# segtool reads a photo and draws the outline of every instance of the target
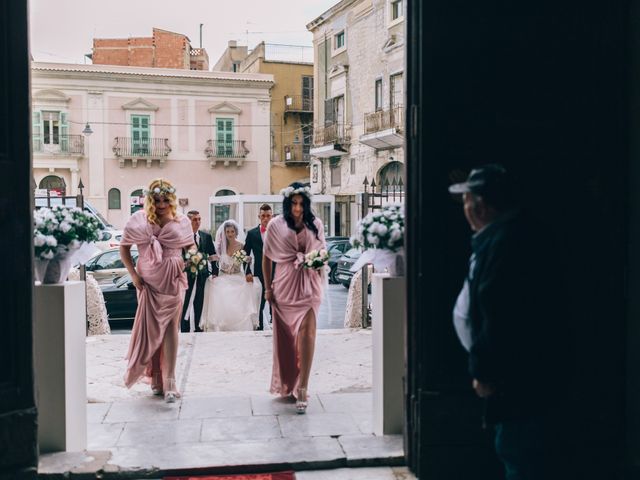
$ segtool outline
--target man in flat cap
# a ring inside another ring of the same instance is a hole
[[[558,449],[564,420],[557,413],[563,410],[564,387],[568,382],[565,355],[567,351],[566,316],[557,280],[559,266],[553,256],[554,250],[547,241],[552,235],[518,207],[512,183],[505,169],[499,165],[486,165],[471,171],[467,181],[449,186],[450,193],[462,196],[465,217],[474,233],[471,241],[472,253],[469,263],[469,271],[455,305],[453,315],[455,328],[462,345],[469,352],[469,368],[473,389],[485,402],[484,425],[495,425],[497,453],[504,466],[507,480],[570,478],[561,476],[567,461]]]

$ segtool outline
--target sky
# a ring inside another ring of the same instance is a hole
[[[252,48],[261,41],[292,45],[312,45],[312,34],[305,29],[307,24],[339,1],[337,0],[191,0],[110,0],[106,1],[88,0],[30,0],[30,25],[31,51],[35,61],[63,63],[91,63],[84,55],[91,52],[93,38],[105,38],[150,37],[154,27],[188,35],[193,47],[199,47],[199,24],[203,24],[203,47],[207,49],[212,66],[225,50],[229,40],[237,40],[239,45],[247,45]]]

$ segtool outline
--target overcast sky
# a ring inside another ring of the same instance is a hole
[[[91,63],[83,55],[91,52],[93,38],[125,38],[131,36],[148,37],[156,27],[188,35],[194,48],[199,46],[199,23],[203,24],[203,46],[207,49],[211,66],[215,63],[226,47],[228,40],[237,40],[239,44],[253,46],[263,40],[267,42],[296,45],[311,45],[312,37],[304,26],[339,1],[337,0],[187,0],[110,0],[106,2],[94,0],[30,0],[31,31],[31,52],[36,61],[64,63]]]

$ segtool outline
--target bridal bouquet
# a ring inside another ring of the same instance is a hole
[[[319,250],[313,250],[307,253],[304,258],[303,268],[310,269],[320,270],[326,265],[330,258],[329,253],[324,248]]]
[[[102,231],[96,218],[75,207],[71,208],[59,205],[51,208],[41,208],[34,211],[34,223],[33,238],[36,263],[36,277],[44,283],[59,283],[65,280],[73,261],[83,263],[95,253],[95,248],[87,244],[97,241],[100,237]]]
[[[358,223],[356,234],[351,240],[353,245],[364,249],[365,251],[351,269],[351,271],[356,271],[368,263],[373,263],[376,270],[382,271],[387,270],[393,274],[402,272],[401,264],[403,256],[404,236],[404,213],[401,205],[386,205],[381,210],[369,214]]]
[[[251,258],[248,256],[244,250],[239,250],[235,252],[234,252],[232,256],[234,263],[240,266],[241,266],[250,262]]]
[[[202,253],[198,251],[196,247],[192,247],[192,248],[185,252],[184,257],[185,263],[185,267],[184,271],[191,277],[195,277],[202,271],[208,269],[207,260]]]

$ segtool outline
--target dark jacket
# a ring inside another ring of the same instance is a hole
[[[551,235],[522,211],[514,211],[505,215],[474,236],[472,242],[475,263],[470,282],[470,318],[472,339],[469,360],[469,370],[472,377],[480,381],[493,384],[498,392],[487,401],[487,421],[492,422],[531,415],[551,407],[563,383],[567,383],[567,319],[560,279],[557,274],[560,259],[548,240]]]
[[[196,295],[194,299],[194,307],[197,321],[199,321],[203,305],[204,293],[204,289],[207,277],[212,274],[217,275],[218,271],[217,262],[208,262],[212,271],[204,270],[198,273],[195,278],[187,274],[188,284],[188,288],[185,293],[185,297],[181,319],[184,319],[194,285],[196,286]],[[203,231],[199,231],[200,243],[199,241],[198,250],[208,256],[216,253],[212,237],[209,233]]]
[[[247,232],[247,236],[245,242],[244,249],[247,255],[251,255],[254,259],[254,263],[253,274],[262,280],[262,268],[263,246],[263,242],[260,230],[260,225]],[[251,274],[252,272],[250,263],[247,267],[246,273]]]

